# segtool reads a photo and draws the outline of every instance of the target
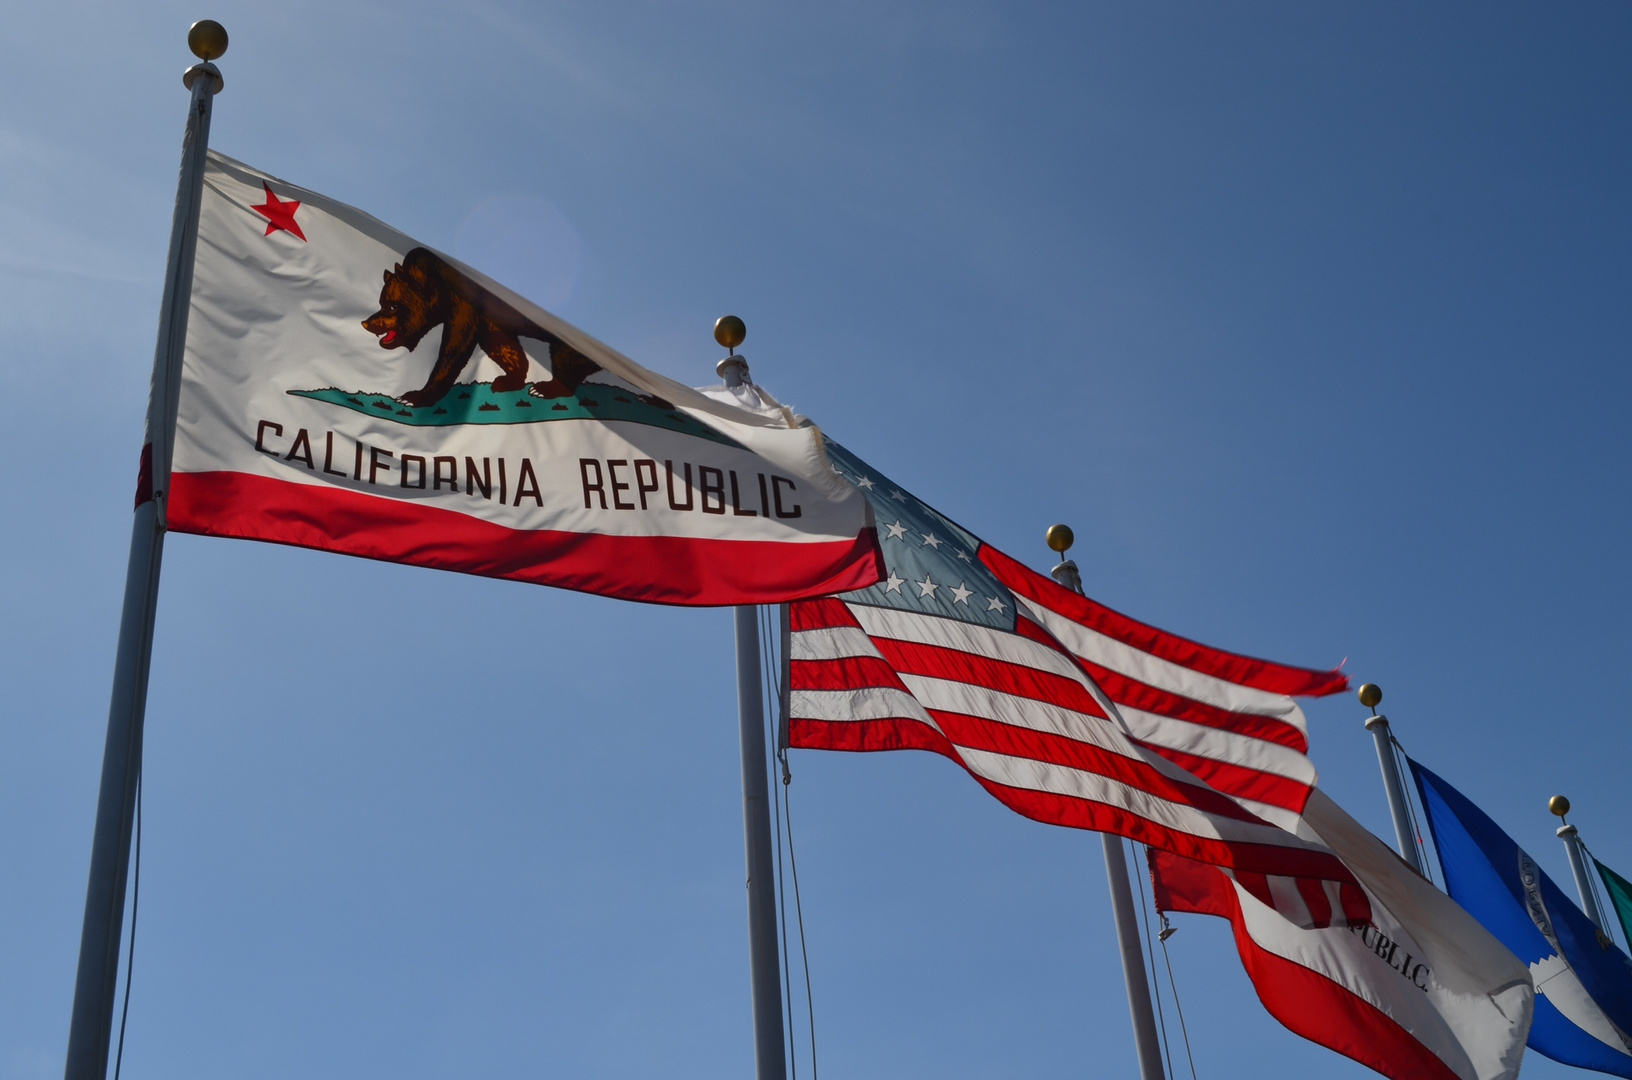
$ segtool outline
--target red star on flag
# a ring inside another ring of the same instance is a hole
[[[250,207],[269,221],[264,235],[271,235],[274,231],[281,230],[289,232],[304,242],[306,238],[299,224],[295,219],[295,214],[301,204],[299,201],[280,201],[272,191],[267,183],[263,181],[267,201],[263,204]]]

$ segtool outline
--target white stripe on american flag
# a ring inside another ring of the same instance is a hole
[[[1032,698],[1005,693],[974,684],[902,673],[900,677],[910,693],[930,711],[947,711],[1073,739],[1131,759],[1144,760],[1130,741],[1120,738],[1105,720]]]
[[[833,722],[857,722],[869,720],[908,719],[922,723],[939,732],[939,728],[917,700],[904,691],[884,687],[843,691],[827,690],[798,690],[797,719]]]
[[[791,658],[797,660],[832,659],[847,657],[873,657],[882,659],[881,654],[863,629],[855,627],[834,627],[815,630],[807,630],[794,635]]]
[[[1147,745],[1187,751],[1200,756],[1236,762],[1246,766],[1312,786],[1316,779],[1316,773],[1306,755],[1281,745],[1237,733],[1143,711],[1120,703],[1117,709],[1134,738]]]
[[[849,608],[868,637],[910,642],[1023,665],[1070,679],[1087,688],[1089,683],[1080,668],[1060,652],[1042,647],[1012,633],[963,622],[919,615],[915,613],[858,604]]]
[[[1304,850],[1309,846],[1287,831],[1259,822],[1243,822],[1207,814],[1170,799],[1162,798],[1099,774],[1032,758],[1014,756],[958,746],[959,757],[975,775],[1009,786],[1076,798],[1117,807],[1176,832],[1216,840],[1272,845]]]

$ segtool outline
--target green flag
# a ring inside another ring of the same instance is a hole
[[[1632,883],[1594,858],[1593,861],[1601,878],[1628,941],[1632,941]]]

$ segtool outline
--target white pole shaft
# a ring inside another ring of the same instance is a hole
[[[1564,842],[1583,911],[1600,931],[1607,934],[1604,918],[1597,904],[1586,863],[1587,856],[1582,846],[1576,826],[1566,824],[1557,830],[1557,834]]]
[[[1120,949],[1126,992],[1129,1005],[1141,1080],[1164,1080],[1164,1071],[1158,1034],[1139,934],[1136,911],[1121,837],[1101,833],[1112,904],[1114,924]]]
[[[115,667],[66,1060],[65,1080],[102,1080],[106,1075],[115,999],[136,790],[141,770],[143,726],[164,533],[163,504],[167,493],[182,360],[189,307],[199,211],[213,97],[219,77],[213,65],[201,64],[192,69],[191,93],[163,294]]]
[[[1101,834],[1113,913],[1140,1072],[1141,1080],[1164,1080],[1164,1069],[1152,1000],[1151,985],[1146,972],[1129,874],[1121,838],[1110,834]],[[1058,582],[1080,594],[1084,593],[1079,572],[1073,560],[1064,560],[1050,572]]]
[[[1366,728],[1373,734],[1399,851],[1408,864],[1421,875],[1426,876],[1419,851],[1411,828],[1404,785],[1393,749],[1392,737],[1387,718],[1380,715],[1374,715],[1366,720]]]
[[[757,1080],[785,1080],[786,1067],[770,802],[757,608],[745,605],[735,608],[735,638],[746,858],[751,990]]]

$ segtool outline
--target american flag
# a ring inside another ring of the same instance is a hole
[[[1004,556],[829,440],[827,450],[837,471],[865,492],[873,508],[889,577],[865,590],[790,605],[790,745],[803,748],[859,751],[923,749],[954,759],[1003,804],[1039,821],[1122,835],[1221,868],[1298,925],[1314,927],[1366,922],[1370,907],[1350,872],[1332,852],[1264,819],[1247,806],[1296,817],[1316,777],[1306,758],[1303,719],[1289,693],[1330,692],[1347,684],[1340,674],[1307,672],[1208,649],[1113,613]]]
[[[1293,696],[1324,696],[1345,690],[1350,685],[1342,671],[1317,671],[1286,666],[1208,647],[1129,618],[1032,571],[988,546],[981,556],[1016,595],[1023,609],[1065,647],[1116,706],[1120,717],[1133,739],[1235,798],[1257,815],[1293,830],[1318,776],[1308,757],[1307,722]]]

